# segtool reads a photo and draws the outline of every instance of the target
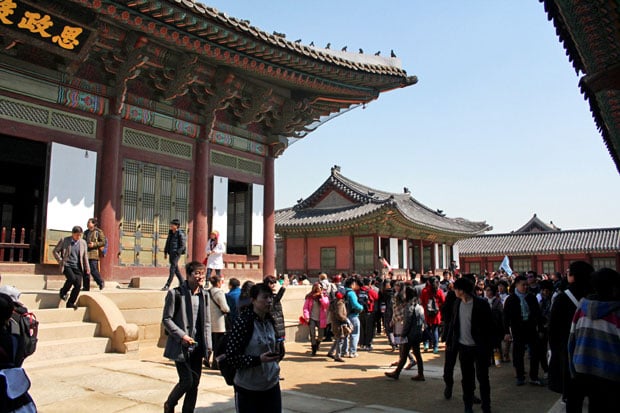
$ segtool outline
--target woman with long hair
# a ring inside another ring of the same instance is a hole
[[[311,344],[311,352],[312,356],[316,355],[322,338],[324,337],[325,329],[327,325],[327,314],[329,307],[329,300],[320,283],[314,283],[310,292],[306,295],[303,308],[303,317],[308,324]],[[318,337],[317,334],[317,328],[318,330]]]

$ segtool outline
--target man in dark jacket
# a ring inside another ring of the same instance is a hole
[[[183,282],[179,288],[169,290],[165,299],[162,322],[168,336],[164,352],[164,356],[174,361],[179,377],[179,381],[172,390],[164,405],[164,413],[174,413],[174,409],[181,397],[185,395],[182,412],[193,412],[195,407],[202,368],[203,360],[212,349],[210,315],[208,294],[204,287],[206,275],[205,266],[199,262],[193,261],[186,265],[187,281]]]
[[[483,412],[490,412],[490,384],[488,370],[491,351],[491,340],[489,327],[493,322],[490,307],[485,300],[473,295],[474,285],[468,278],[460,278],[454,282],[454,290],[458,300],[455,304],[449,331],[447,335],[447,349],[458,352],[462,376],[463,399],[466,413],[473,412],[475,381],[477,377],[480,389],[481,407]]]
[[[524,360],[526,345],[530,350],[530,366],[529,370],[530,384],[537,385],[543,384],[539,378],[539,366],[543,351],[541,347],[541,336],[543,332],[544,324],[539,304],[535,296],[528,292],[528,282],[526,276],[520,275],[515,278],[514,290],[504,303],[504,317],[505,341],[513,340],[513,364],[516,370],[517,382],[518,386],[525,384],[525,373]]]
[[[582,261],[575,261],[569,265],[568,286],[566,290],[558,294],[552,304],[549,319],[549,347],[551,351],[551,357],[549,365],[549,388],[553,391],[561,393],[566,402],[566,412],[581,412],[583,403],[584,395],[581,387],[576,385],[570,376],[568,360],[567,346],[572,320],[579,300],[587,295],[590,291],[590,279],[594,269],[589,263]]]
[[[180,229],[180,221],[177,219],[173,219],[170,223],[170,228],[164,249],[164,258],[169,257],[170,269],[167,281],[162,290],[168,290],[175,275],[179,281],[179,285],[183,284],[184,280],[178,267],[178,263],[180,256],[186,253],[186,236],[182,229]]]

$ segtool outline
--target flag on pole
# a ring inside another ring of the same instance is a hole
[[[507,255],[505,255],[505,256],[499,268],[499,269],[503,269],[509,276],[511,276],[513,271],[512,270],[509,263],[509,259]]]

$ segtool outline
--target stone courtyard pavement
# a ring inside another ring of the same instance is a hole
[[[463,412],[457,365],[456,382],[453,399],[448,401],[443,399],[442,362],[441,354],[424,353],[426,382],[412,382],[409,378],[414,372],[404,371],[399,381],[387,380],[382,373],[390,370],[388,366],[397,356],[379,339],[374,351],[361,353],[357,359],[346,359],[346,363],[336,363],[325,357],[327,342],[317,357],[310,357],[308,343],[287,343],[287,356],[282,363],[282,377],[283,404],[285,412],[316,413],[346,412],[351,413],[374,412]],[[47,364],[42,362],[24,365],[32,382],[31,393],[41,413],[120,412],[162,412],[164,401],[177,379],[175,366],[161,356],[163,350],[153,344],[141,343],[140,352],[132,355],[108,354],[95,357],[69,359],[63,364]],[[564,407],[558,402],[558,396],[545,388],[530,386],[515,387],[512,366],[504,365],[491,370],[493,412],[562,412]],[[234,412],[233,388],[226,384],[218,372],[208,370],[203,372],[197,404],[196,412]]]

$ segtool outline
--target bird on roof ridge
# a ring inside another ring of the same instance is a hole
[[[391,51],[391,57],[393,58],[397,57],[393,49]]]
[[[328,42],[326,46],[325,45],[325,49],[330,49],[331,45],[332,44]]]
[[[361,54],[365,53],[364,52],[362,48],[359,48],[359,53]]]
[[[314,46],[315,45],[313,41],[311,41],[309,45],[310,46]]]
[[[301,43],[302,39],[300,38],[301,39],[297,39],[293,42],[296,43]]]
[[[373,55],[378,56],[380,56],[380,53],[382,52],[378,51]]]
[[[340,50],[343,51],[347,51],[347,46],[346,45]]]

